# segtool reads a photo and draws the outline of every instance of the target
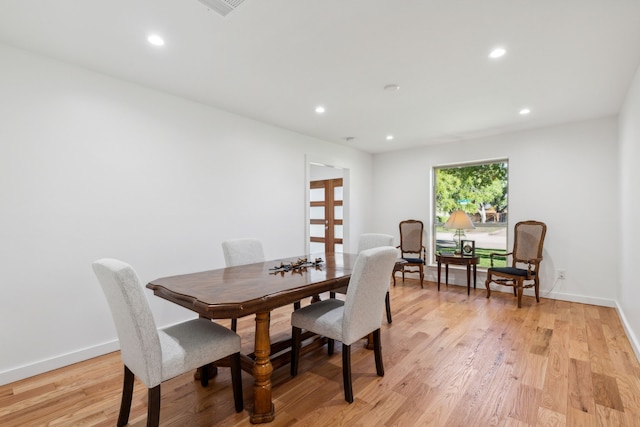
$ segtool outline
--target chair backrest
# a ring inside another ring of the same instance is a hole
[[[222,245],[225,261],[227,267],[256,263],[265,261],[265,258],[261,241],[257,239],[238,239],[223,241]]]
[[[162,353],[160,341],[156,325],[147,299],[144,290],[136,273],[131,266],[121,261],[113,259],[101,259],[94,262],[92,266],[105,295],[111,311],[120,344],[123,363],[149,388],[160,384],[162,376]]]
[[[384,246],[366,250],[359,253],[353,268],[345,300],[342,328],[343,343],[349,345],[375,330],[380,328],[384,307],[386,293],[389,289],[390,277],[397,258],[397,249],[391,246]]]
[[[393,246],[394,237],[390,235],[386,234],[372,233],[365,233],[360,235],[358,246],[358,253],[368,249],[384,246]]]
[[[546,226],[543,222],[535,221],[525,221],[516,223],[514,230],[514,242],[512,262],[512,266],[515,267],[517,263],[525,263],[530,260],[538,258],[542,260],[543,247],[546,231]],[[537,261],[536,265],[540,263]]]
[[[402,253],[419,253],[422,251],[423,243],[422,244],[424,226],[422,221],[416,220],[405,220],[400,222],[399,226],[400,232],[400,248]]]

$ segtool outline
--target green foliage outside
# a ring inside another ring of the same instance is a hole
[[[480,214],[482,224],[486,221],[486,207],[493,207],[497,213],[507,212],[507,162],[500,162],[466,166],[443,168],[435,169],[436,187],[436,214],[444,216],[438,222],[445,222],[449,214],[454,211],[460,209],[471,215]]]

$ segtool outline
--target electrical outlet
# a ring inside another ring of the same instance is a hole
[[[565,270],[557,270],[557,279],[560,280],[565,280],[566,278],[566,274]]]

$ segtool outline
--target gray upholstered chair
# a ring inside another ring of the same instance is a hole
[[[257,239],[249,238],[242,238],[223,241],[222,245],[226,266],[230,267],[255,263],[264,262],[265,258],[261,241]],[[237,319],[231,319],[231,329],[236,332],[237,329]],[[294,310],[300,308],[300,302],[294,302]]]
[[[262,244],[260,240],[249,238],[242,238],[223,241],[222,246],[226,266],[230,267],[255,263],[264,262],[265,258]],[[237,319],[235,318],[231,320],[231,329],[236,332],[237,329]]]
[[[385,246],[366,250],[359,253],[353,268],[345,300],[329,299],[313,303],[293,312],[291,317],[292,333],[291,376],[297,376],[301,345],[301,337],[303,329],[328,338],[331,352],[333,340],[342,341],[342,363],[345,400],[349,403],[353,402],[350,355],[350,345],[371,333],[373,334],[373,343],[377,375],[383,376],[384,372],[381,349],[380,336],[381,318],[384,307],[384,296],[389,288],[389,278],[397,258],[397,249]]]
[[[245,239],[238,239],[223,241],[222,245],[225,261],[227,267],[256,263],[265,261],[264,251],[260,240],[247,238]]]
[[[365,233],[360,236],[358,244],[358,252],[369,249],[377,247],[386,246],[393,246],[394,238],[393,236],[387,234],[373,233]],[[390,303],[390,298],[389,291],[387,291],[385,299],[386,312],[387,322],[392,324],[392,319]]]
[[[201,367],[201,382],[204,387],[208,384],[207,366],[218,359],[231,356],[232,383],[236,412],[243,411],[243,402],[240,363],[240,338],[237,334],[222,326],[205,319],[195,319],[157,330],[150,307],[139,279],[132,267],[121,261],[113,259],[102,259],[94,262],[92,266],[108,302],[116,328],[121,350],[121,356],[124,366],[124,379],[121,405],[117,425],[122,426],[128,423],[133,391],[135,375],[148,389],[148,411],[147,426],[155,426],[159,424],[160,410],[161,382]]]

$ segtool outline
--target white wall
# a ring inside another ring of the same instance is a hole
[[[510,243],[514,225],[517,221],[532,219],[544,221],[548,227],[541,269],[542,278],[541,295],[560,299],[614,306],[619,278],[617,268],[620,262],[619,240],[620,236],[617,217],[619,203],[618,188],[617,122],[615,118],[606,118],[449,144],[426,147],[419,149],[374,155],[374,224],[379,231],[398,234],[397,225],[400,220],[410,218],[423,220],[426,228],[432,222],[430,203],[431,170],[434,166],[491,159],[509,159],[509,195]],[[555,282],[555,269],[566,269],[567,280]],[[466,275],[456,270],[454,283],[466,286]],[[478,288],[484,289],[485,274],[478,272]],[[433,281],[436,273],[433,267],[427,272]]]
[[[115,332],[107,305],[90,266],[99,257],[116,257],[132,264],[144,283],[163,276],[221,267],[225,264],[219,242],[233,237],[257,237],[263,241],[267,258],[300,255],[305,247],[306,159],[318,159],[350,169],[350,215],[354,237],[369,223],[372,156],[342,146],[313,139],[149,89],[0,45],[0,250],[1,297],[0,302],[0,385],[115,349]],[[149,294],[158,325],[165,325],[194,315]]]
[[[619,214],[616,218],[621,224],[620,265],[620,282],[618,298],[619,306],[627,332],[634,345],[637,357],[640,358],[640,343],[638,339],[640,335],[640,282],[636,268],[637,256],[637,242],[640,242],[640,229],[636,223],[640,209],[640,169],[638,165],[640,158],[640,68],[636,74],[620,114],[619,126],[620,142],[620,177],[621,199]]]

